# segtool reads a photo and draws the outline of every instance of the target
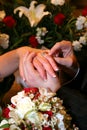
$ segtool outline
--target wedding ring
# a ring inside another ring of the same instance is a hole
[[[48,53],[46,52],[42,52],[41,55],[44,56]]]

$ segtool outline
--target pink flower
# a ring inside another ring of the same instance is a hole
[[[7,27],[11,28],[15,26],[16,23],[15,19],[11,16],[7,16],[3,19],[3,23],[5,23]]]
[[[38,46],[38,42],[35,36],[33,35],[29,38],[29,42],[32,46],[32,47],[36,48]]]
[[[54,23],[58,25],[62,25],[64,21],[65,17],[65,15],[61,13],[58,13],[54,18]]]

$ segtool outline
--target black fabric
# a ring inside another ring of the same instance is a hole
[[[79,128],[81,130],[87,130],[87,70],[85,67],[81,69],[79,74],[75,80],[69,84],[66,84],[68,85],[62,87],[58,92],[59,93],[57,93],[60,98],[63,99],[64,104],[65,106],[68,110],[68,111],[71,115],[73,119],[73,122],[76,123],[76,124]]]
[[[9,90],[11,87],[15,79],[15,78],[13,74],[5,78],[4,79],[1,83],[0,81],[0,96],[4,94],[8,91],[9,91]]]

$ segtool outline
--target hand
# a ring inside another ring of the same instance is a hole
[[[71,75],[75,75],[75,74],[77,70],[77,61],[75,56],[73,52],[73,48],[72,47],[71,42],[67,41],[63,41],[56,43],[51,49],[49,53],[49,55],[53,56],[58,65],[60,69],[64,70],[65,72],[70,74]]]
[[[27,52],[31,52],[29,53],[34,52],[35,52],[37,56],[37,59],[36,57],[34,61],[36,61],[32,63],[34,63],[34,66],[37,70],[42,78],[45,79],[47,78],[46,71],[52,76],[55,77],[55,72],[57,69],[58,71],[57,66],[55,62],[51,57],[52,56],[46,55],[44,54],[48,53],[49,50],[33,49],[35,48],[25,47],[21,47],[23,48],[19,48],[17,52],[19,56],[20,63],[19,66],[21,69],[20,69],[22,72],[22,65],[23,61],[22,63],[23,58],[26,53]]]
[[[43,51],[37,54],[38,55],[34,58],[33,63],[35,67],[38,71],[43,79],[44,76],[45,81],[47,77],[46,70],[50,76],[55,77],[56,77],[56,71],[58,71],[58,68],[56,63],[52,56],[48,55],[48,51],[44,50],[46,51]]]
[[[31,53],[27,53],[24,57],[22,61],[22,64],[20,65],[22,65],[20,69],[20,73],[21,75],[25,80],[27,84],[31,87],[44,87],[51,90],[51,91],[56,92],[60,87],[60,82],[57,74],[56,77],[54,77],[50,76],[46,71],[47,75],[47,80],[46,81],[42,79],[39,73],[36,69],[33,64],[34,59],[36,56],[37,55],[33,52]],[[22,72],[21,70],[22,68]]]

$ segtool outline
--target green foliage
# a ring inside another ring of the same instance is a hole
[[[74,9],[70,4],[69,2],[66,3],[62,6],[55,6],[50,3],[50,0],[45,0],[43,1],[37,0],[39,5],[41,3],[42,3],[46,5],[46,10],[52,13],[51,14],[51,15],[44,16],[41,20],[39,24],[35,27],[32,27],[32,29],[28,20],[24,15],[20,18],[19,17],[18,13],[16,14],[14,14],[14,10],[15,8],[20,6],[24,6],[28,8],[29,8],[31,0],[8,0],[6,3],[6,0],[2,1],[1,0],[0,8],[1,10],[5,10],[7,17],[8,15],[13,16],[13,17],[16,21],[16,26],[14,28],[10,28],[6,27],[3,23],[0,23],[0,29],[1,33],[5,33],[9,35],[10,37],[9,49],[5,49],[5,52],[16,48],[22,46],[29,46],[29,37],[36,34],[36,28],[39,27],[46,27],[48,31],[48,32],[44,38],[44,45],[49,48],[51,48],[57,41],[66,40],[71,40],[71,42],[73,38],[73,34],[75,27],[74,29],[75,23],[75,19],[72,15],[73,9]],[[60,26],[56,25],[53,21],[54,16],[60,12],[63,13],[65,15],[65,19],[63,24]],[[4,51],[3,49],[0,50]],[[41,47],[41,45],[38,46]]]

